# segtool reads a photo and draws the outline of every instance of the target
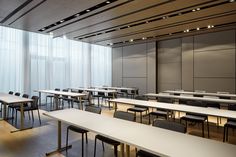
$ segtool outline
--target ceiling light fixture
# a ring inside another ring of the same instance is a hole
[[[63,23],[64,21],[65,20],[61,20],[60,23]]]
[[[89,12],[91,10],[88,9],[85,11]]]
[[[234,0],[229,0],[230,3],[231,1],[231,3],[236,1]]]
[[[199,9],[201,8],[197,8],[197,11],[201,10]]]
[[[143,36],[142,40],[146,40],[148,38],[144,37]]]
[[[109,2],[111,1],[106,1],[107,4],[111,3]]]
[[[130,42],[133,42],[135,40],[131,39],[130,38]]]
[[[66,35],[63,35],[63,39],[67,39]]]
[[[200,30],[199,26],[198,28],[197,26],[196,30]]]
[[[189,32],[189,29],[187,29],[186,32]]]
[[[195,12],[197,10],[194,9],[191,11]]]

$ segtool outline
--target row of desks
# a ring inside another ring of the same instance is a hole
[[[75,109],[68,109],[64,110],[49,112],[45,113],[45,115],[50,117],[53,119],[58,121],[58,146],[56,152],[60,152],[62,150],[61,137],[61,122],[76,126],[118,141],[126,145],[126,156],[129,157],[130,146],[134,146],[138,148],[161,156],[182,157],[221,157],[225,156],[230,157],[235,157],[236,151],[236,146],[231,144],[224,143],[217,141],[207,139],[186,134],[171,131],[134,122],[127,121],[106,116],[92,113]],[[113,100],[113,102],[131,103],[137,104],[136,105],[140,103],[145,104],[144,102],[125,102],[125,99],[117,100],[118,101]],[[124,145],[122,145],[121,150],[123,157],[124,155]],[[159,104],[160,106],[164,106],[164,104]],[[227,114],[223,114],[223,115],[227,117]]]
[[[167,98],[175,99],[180,100],[178,99],[189,100],[199,101],[210,102],[222,103],[227,104],[236,104],[236,99],[221,99],[217,98],[205,97],[196,97],[192,96],[178,95],[180,96],[176,95],[162,94],[150,93],[146,93],[148,94],[143,94],[148,97],[152,97]]]
[[[203,96],[208,96],[219,97],[232,98],[236,98],[236,94],[232,94],[220,93],[216,93],[200,92],[196,92],[184,91],[180,91],[166,90],[168,91],[163,91],[163,93],[166,93],[179,95],[183,94],[188,95]]]

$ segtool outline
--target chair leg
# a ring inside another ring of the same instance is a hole
[[[206,137],[204,135],[204,122],[202,122],[202,137]]]
[[[68,150],[68,139],[69,133],[69,129],[67,128],[66,141],[66,154]]]
[[[13,119],[14,115],[14,108],[12,108],[12,125],[13,123],[14,117]],[[17,112],[17,111],[16,110],[16,112]]]
[[[104,150],[105,152],[104,142],[102,141],[103,152]]]
[[[226,141],[228,141],[228,127],[226,127]]]
[[[15,124],[16,126],[17,124],[17,111],[16,111]]]
[[[31,111],[32,115],[32,120],[34,123],[34,115],[33,110]]]
[[[151,122],[151,117],[150,113],[148,114],[149,118],[149,125]]]
[[[208,134],[208,138],[210,138],[209,129],[209,122],[207,117],[207,124]]]
[[[82,157],[84,157],[84,134],[82,134]]]
[[[29,121],[31,119],[30,116],[30,111],[28,111],[28,113]]]
[[[115,157],[118,157],[118,153],[117,146],[114,146],[114,151]]]
[[[96,157],[96,148],[97,138],[95,137],[94,150],[94,157]]]
[[[41,126],[41,120],[39,110],[38,108],[38,116],[40,124]]]
[[[142,112],[140,112],[140,121],[142,124]]]
[[[223,137],[223,142],[225,142],[225,136],[226,126],[224,126]]]
[[[87,133],[85,133],[86,138],[86,142],[88,145],[88,140]]]

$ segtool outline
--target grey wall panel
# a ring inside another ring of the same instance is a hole
[[[235,77],[235,49],[229,49],[225,50],[222,50],[208,51],[194,52],[194,76],[197,77]]]
[[[235,81],[234,79],[220,78],[195,78],[194,83],[195,90],[204,90],[208,92],[213,92],[222,91],[226,92],[235,93]]]
[[[142,94],[140,95],[147,93],[147,87],[146,80],[147,82],[146,78],[123,78],[123,86],[128,87],[135,87],[139,88],[139,94]]]
[[[197,51],[205,51],[212,50],[227,49],[234,48],[235,46],[235,30],[230,30],[228,31],[223,31],[219,32],[211,33],[200,35],[195,36],[194,39],[194,50]]]
[[[186,38],[182,38],[182,89],[184,90],[193,91],[193,37],[184,37]]]
[[[171,39],[173,40],[168,40],[159,42],[158,45],[158,92],[169,89],[174,89],[177,87],[181,87],[181,43],[181,39]]]
[[[155,94],[156,90],[156,42],[151,42],[153,43],[147,43],[147,91],[150,92],[154,92]]]
[[[134,45],[123,47],[123,77],[146,77],[147,72],[146,69],[146,44],[136,44],[138,45]]]
[[[112,86],[122,86],[122,47],[118,48],[113,48],[112,51]]]

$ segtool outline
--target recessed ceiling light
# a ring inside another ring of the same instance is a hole
[[[144,37],[141,39],[144,40],[148,38]]]
[[[186,31],[187,30],[184,30],[184,34]]]
[[[63,39],[67,39],[66,35],[63,35]]]
[[[165,15],[164,17],[163,15],[163,19],[166,19]]]
[[[189,29],[187,29],[186,32],[189,32]]]
[[[46,29],[44,28],[40,29],[43,31]]]
[[[59,21],[62,23],[65,21],[63,20]]]
[[[200,9],[201,8],[197,8],[198,12]]]
[[[85,11],[89,12],[91,10],[88,9]]]
[[[107,4],[111,3],[109,2],[111,1],[106,1]]]
[[[146,23],[149,23],[149,21],[146,21]]]
[[[79,14],[74,15],[77,17],[81,15]]]
[[[199,26],[198,28],[197,26],[196,30],[200,30]]]
[[[131,39],[130,38],[130,42],[133,42],[135,40]]]
[[[235,0],[229,0],[229,2],[235,2]]]
[[[210,27],[213,28],[215,26],[213,25]]]
[[[207,28],[211,28],[211,25],[208,25]]]
[[[197,10],[194,9],[191,11],[195,12]]]
[[[127,27],[129,28],[131,26],[128,25]]]
[[[113,45],[113,43],[108,44],[111,45]]]

